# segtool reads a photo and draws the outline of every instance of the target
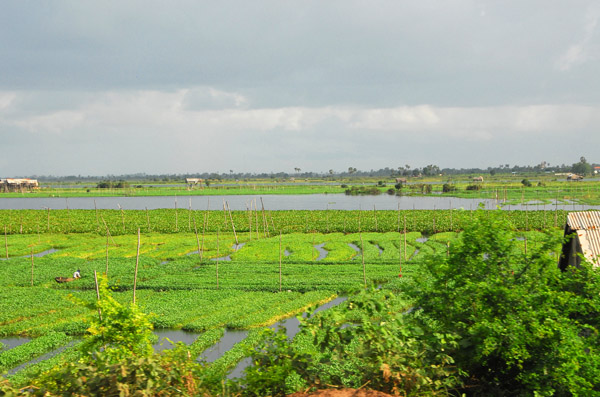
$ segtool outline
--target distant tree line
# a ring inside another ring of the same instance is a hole
[[[219,173],[214,172],[172,174],[151,174],[141,173],[117,175],[97,176],[70,175],[66,176],[42,176],[32,175],[27,177],[48,182],[84,182],[111,183],[129,181],[137,181],[162,183],[167,182],[180,182],[187,178],[197,178],[216,181],[260,179],[268,179],[279,180],[293,178],[297,179],[320,178],[350,178],[373,177],[391,178],[402,177],[425,177],[441,175],[482,174],[541,173],[566,173],[570,172],[582,175],[590,175],[597,164],[589,163],[583,155],[578,162],[571,164],[552,165],[545,161],[535,165],[519,165],[501,164],[497,166],[484,168],[441,168],[433,163],[423,167],[412,167],[408,164],[396,167],[387,167],[376,170],[359,170],[354,167],[350,167],[346,170],[336,171],[332,169],[322,172],[302,172],[300,168],[295,167],[293,172],[271,172],[267,173],[237,172],[232,171]]]

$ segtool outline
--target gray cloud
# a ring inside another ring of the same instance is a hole
[[[144,2],[12,1],[3,2],[0,30],[0,139],[14,150],[0,160],[3,173],[71,173],[178,172],[238,169],[267,171],[298,167],[308,170],[347,169],[349,165],[368,169],[405,163],[465,167],[504,163],[568,162],[584,154],[593,162],[593,153],[583,153],[596,144],[600,90],[598,21],[600,9],[593,1],[471,1],[441,2],[429,0],[411,2],[307,1]],[[566,136],[586,143],[585,147],[562,145]],[[24,155],[17,148],[25,143],[40,146]]]

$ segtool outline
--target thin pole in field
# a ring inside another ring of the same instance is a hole
[[[447,241],[447,257],[451,256],[450,255],[450,241]]]
[[[204,216],[203,227],[202,238],[202,242],[200,252],[200,260],[204,259],[203,258],[204,244],[204,239],[206,226],[207,220],[207,212],[205,212]]]
[[[5,226],[4,225],[5,242],[5,251],[6,259],[9,259],[8,249],[7,236],[7,227]]]
[[[269,218],[270,218],[273,231],[274,232],[276,232],[276,227],[275,229],[274,221],[272,216],[272,212],[270,210],[269,212]]]
[[[138,228],[137,252],[136,257],[136,263],[134,276],[133,297],[133,304],[135,304],[136,300],[136,295],[137,277],[139,261],[140,241],[140,229]]]
[[[202,260],[202,256],[199,239],[198,234],[196,220],[194,216],[194,229],[197,243],[198,253],[200,260]]]
[[[233,220],[232,215],[228,202],[225,202],[229,215],[234,236],[236,244],[236,246],[239,245],[237,236],[234,223]]]
[[[98,212],[96,201],[94,198],[94,205],[96,218],[98,230],[100,228]]]
[[[374,204],[373,206],[373,211],[374,217],[375,229],[376,233],[378,230],[378,226],[377,222],[376,209]]]
[[[268,224],[266,220],[265,210],[264,207],[264,203],[262,197],[260,197],[262,209],[263,225],[263,230],[264,236],[266,239],[267,235],[268,229]]]
[[[282,258],[281,245],[282,247],[281,238],[281,232],[280,230],[279,237],[279,292],[283,291],[282,290]]]
[[[227,214],[226,203],[224,199],[223,200],[223,211],[224,217],[223,224],[226,225],[227,223]]]
[[[398,210],[397,215],[398,213],[397,222],[397,231],[399,234],[400,230],[400,205],[398,202]]]
[[[120,204],[117,204],[120,210],[122,222],[122,226],[123,232],[125,232],[125,228],[124,215],[124,211],[122,207],[121,208]]]
[[[399,259],[399,277],[402,277],[402,246],[400,240],[398,245]]]
[[[435,235],[436,231],[436,207],[434,204],[433,211],[433,232]]]
[[[191,224],[192,206],[192,200],[190,196],[189,200],[189,204],[188,219],[188,230],[191,231]]]
[[[145,208],[147,223],[148,230],[150,233],[151,229],[149,215],[148,209],[146,206]]]
[[[110,232],[107,224],[104,218],[103,217],[102,215],[101,218],[102,219],[108,234],[110,237],[112,241],[113,245],[117,246],[116,245],[116,244]]]
[[[50,228],[50,209],[48,206],[47,211],[47,229],[49,232]]]
[[[366,270],[364,258],[364,245],[362,237],[362,232],[359,232],[360,239],[361,245],[362,267],[363,265],[363,278],[365,290],[367,287],[366,274]]]
[[[453,212],[452,203],[450,199],[450,228],[452,232],[454,231],[453,226]]]
[[[254,199],[254,203],[255,221],[255,227],[256,231],[257,239],[260,239],[260,230],[258,218],[258,212],[256,199]]]
[[[404,259],[405,263],[407,259],[407,238],[406,219],[406,213],[404,216]]]
[[[219,258],[220,254],[219,245],[219,228],[217,228],[217,248],[216,267],[216,288],[218,291],[219,287]]]
[[[252,240],[252,215],[251,210],[252,202],[250,202],[250,207],[249,209],[248,202],[246,202],[246,206],[248,218],[249,236],[249,240]]]
[[[175,196],[175,222],[176,226],[175,231],[178,232],[178,209],[177,200],[177,196]]]
[[[32,288],[34,284],[34,261],[33,250],[33,246],[31,249],[31,284]]]
[[[106,266],[105,275],[108,276],[108,256],[109,238],[109,234],[108,229],[107,227],[106,242]]]
[[[97,273],[95,269],[94,271],[94,276],[96,292],[97,297],[97,301],[100,301],[99,287],[98,284]],[[102,321],[102,315],[100,306],[99,305],[98,310],[99,320]]]

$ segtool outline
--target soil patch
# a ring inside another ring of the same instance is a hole
[[[287,396],[289,397],[391,397],[392,395],[382,392],[374,390],[364,389],[325,389],[321,390],[317,390],[316,392],[308,393],[298,392]]]

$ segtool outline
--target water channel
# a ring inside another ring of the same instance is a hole
[[[89,209],[119,209],[136,210],[170,208],[188,209],[190,205],[195,210],[223,210],[223,201],[227,201],[232,210],[246,210],[253,201],[261,208],[261,196],[266,210],[357,210],[361,209],[394,210],[411,210],[456,209],[475,210],[481,202],[485,209],[495,209],[499,207],[509,210],[551,210],[557,209],[572,210],[600,209],[600,206],[573,204],[550,204],[534,203],[502,206],[502,201],[490,199],[469,199],[441,196],[394,196],[385,194],[377,196],[350,196],[343,194],[313,194],[309,195],[262,195],[194,196],[104,197],[72,197],[68,198],[46,197],[0,198],[0,209]]]

